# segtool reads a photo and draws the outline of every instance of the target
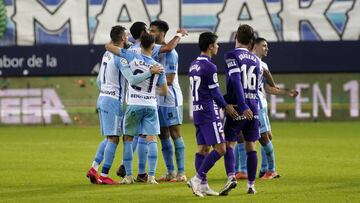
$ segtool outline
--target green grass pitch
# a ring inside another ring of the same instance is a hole
[[[256,184],[257,194],[253,196],[246,194],[246,181],[239,181],[238,187],[225,197],[206,197],[202,199],[195,197],[185,183],[164,183],[157,185],[140,184],[111,186],[101,185],[92,185],[85,176],[94,156],[95,151],[101,139],[97,126],[85,127],[59,126],[0,127],[0,202],[154,202],[158,203],[169,202],[270,202],[360,202],[360,122],[344,122],[296,123],[274,122],[272,126],[273,130],[277,169],[282,176],[280,179],[264,181],[257,179]],[[186,144],[186,173],[188,177],[194,176],[194,155],[196,148],[196,142],[194,136],[194,127],[190,124],[185,124],[181,130]],[[208,175],[210,187],[219,191],[227,179],[222,158],[215,166]],[[114,174],[121,160],[123,147],[121,142],[118,148],[110,176],[118,180],[120,179]],[[159,159],[156,177],[160,177],[165,171],[165,166],[159,149]]]

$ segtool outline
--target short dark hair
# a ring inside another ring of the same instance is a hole
[[[238,27],[236,35],[236,40],[240,43],[246,45],[252,42],[252,41],[254,37],[254,29],[250,26],[246,24],[243,24]]]
[[[254,41],[254,44],[258,44],[264,41],[267,42],[267,40],[266,39],[261,37],[257,37]]]
[[[140,40],[141,42],[141,46],[145,49],[149,49],[155,42],[155,38],[154,36],[149,34],[150,33],[143,33],[145,34],[141,35]]]
[[[150,26],[157,26],[159,30],[165,33],[166,35],[166,33],[169,29],[169,27],[168,23],[162,20],[156,20],[152,22],[151,22]]]
[[[204,52],[209,48],[209,45],[215,43],[218,38],[219,37],[215,34],[211,32],[203,32],[205,33],[201,33],[199,37],[199,44],[198,42],[200,50]]]
[[[122,26],[118,25],[114,26],[113,26],[111,30],[110,35],[112,42],[118,42],[123,34],[125,33],[126,28]]]
[[[138,21],[134,23],[133,23],[131,27],[130,28],[130,32],[132,36],[135,40],[139,39],[142,33],[145,32],[146,34],[147,30],[146,32],[147,28],[147,25],[143,22]]]

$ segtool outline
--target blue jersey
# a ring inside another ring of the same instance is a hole
[[[98,85],[99,83],[100,92],[99,96],[106,96],[111,97],[118,100],[122,102],[124,95],[125,83],[125,79],[122,75],[120,71],[121,67],[127,65],[126,59],[125,61],[120,59],[120,57],[113,54],[107,51],[106,51],[103,56],[99,73],[97,79]]]
[[[225,70],[227,90],[226,99],[228,103],[232,104],[236,104],[239,112],[237,113],[242,114],[244,110],[250,108],[254,115],[258,115],[258,80],[260,69],[260,63],[258,58],[253,54],[246,49],[242,48],[237,48],[234,50],[226,53],[224,57],[225,58],[226,66]]]
[[[136,43],[129,47],[128,50],[129,50],[136,54],[141,54],[141,47],[140,42],[136,42]],[[161,45],[155,44],[155,45],[152,51],[152,58],[156,59],[155,58],[160,54],[160,51]]]
[[[220,119],[218,111],[218,107],[215,103],[213,97],[211,93],[211,89],[219,88],[217,76],[217,69],[216,65],[211,62],[209,57],[202,55],[192,62],[191,66],[190,66],[188,75],[190,80],[190,84],[192,97],[193,107],[193,122],[197,125],[215,121]]]
[[[136,85],[128,85],[128,90],[126,99],[126,103],[129,105],[156,106],[156,85],[162,85],[166,83],[165,74],[163,73],[161,74],[153,74],[148,78],[142,82]],[[120,57],[121,56],[127,60],[134,75],[148,71],[152,65],[159,64],[152,58],[148,56],[141,54],[136,54],[131,51],[125,49],[121,49]]]
[[[158,96],[157,100],[158,104],[158,106],[173,107],[180,106],[183,104],[183,98],[181,89],[178,80],[178,55],[176,51],[177,50],[172,50],[171,52],[158,54],[158,56],[153,56],[155,60],[164,66],[165,70],[165,74],[175,74],[175,76],[172,84],[169,88],[168,94],[165,96]]]

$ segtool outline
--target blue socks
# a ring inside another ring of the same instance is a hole
[[[115,154],[117,148],[117,144],[116,144],[112,142],[108,141],[104,150],[104,163],[102,169],[102,174],[108,174],[113,162]]]
[[[268,162],[267,158],[266,153],[263,146],[262,145],[260,146],[261,152],[261,165],[260,172],[264,172],[268,171]]]
[[[172,143],[170,138],[164,138],[166,139],[161,139],[162,148],[162,152],[165,163],[167,168],[167,172],[170,173],[174,172],[173,154],[174,153]]]
[[[175,149],[175,153],[176,161],[178,169],[178,174],[184,175],[184,168],[185,154],[184,156],[185,147],[184,142],[182,137],[180,137],[175,140],[174,141]]]
[[[139,136],[135,136],[133,137],[133,141],[132,148],[133,152],[135,152],[137,147],[138,141],[138,139],[141,137]]]
[[[247,156],[245,148],[245,144],[243,143],[238,143],[236,146],[239,154],[240,168],[239,172],[240,171],[247,174]]]
[[[106,145],[108,141],[106,138],[99,144],[97,151],[96,152],[96,153],[94,161],[98,164],[100,164],[102,161],[104,157],[104,152]]]
[[[147,159],[148,147],[146,138],[139,137],[138,140],[138,174],[145,174],[146,172],[146,165]]]
[[[123,157],[123,163],[125,167],[126,172],[126,176],[131,176],[132,174],[132,165],[133,155],[132,146],[133,142],[131,141],[126,141],[124,142]]]
[[[266,155],[267,156],[263,156],[266,157],[268,166],[268,170],[272,172],[276,171],[275,170],[275,157],[274,152],[273,145],[271,141],[269,141],[269,143],[267,145],[263,146],[264,151]]]
[[[148,151],[149,169],[149,176],[154,176],[155,174],[157,162],[158,157],[158,153],[157,142],[155,141],[152,141],[148,142]],[[126,169],[126,166],[125,167]]]

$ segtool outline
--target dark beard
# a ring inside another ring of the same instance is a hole
[[[124,48],[127,49],[131,46],[132,46],[132,43],[128,42],[126,43],[124,43]]]

